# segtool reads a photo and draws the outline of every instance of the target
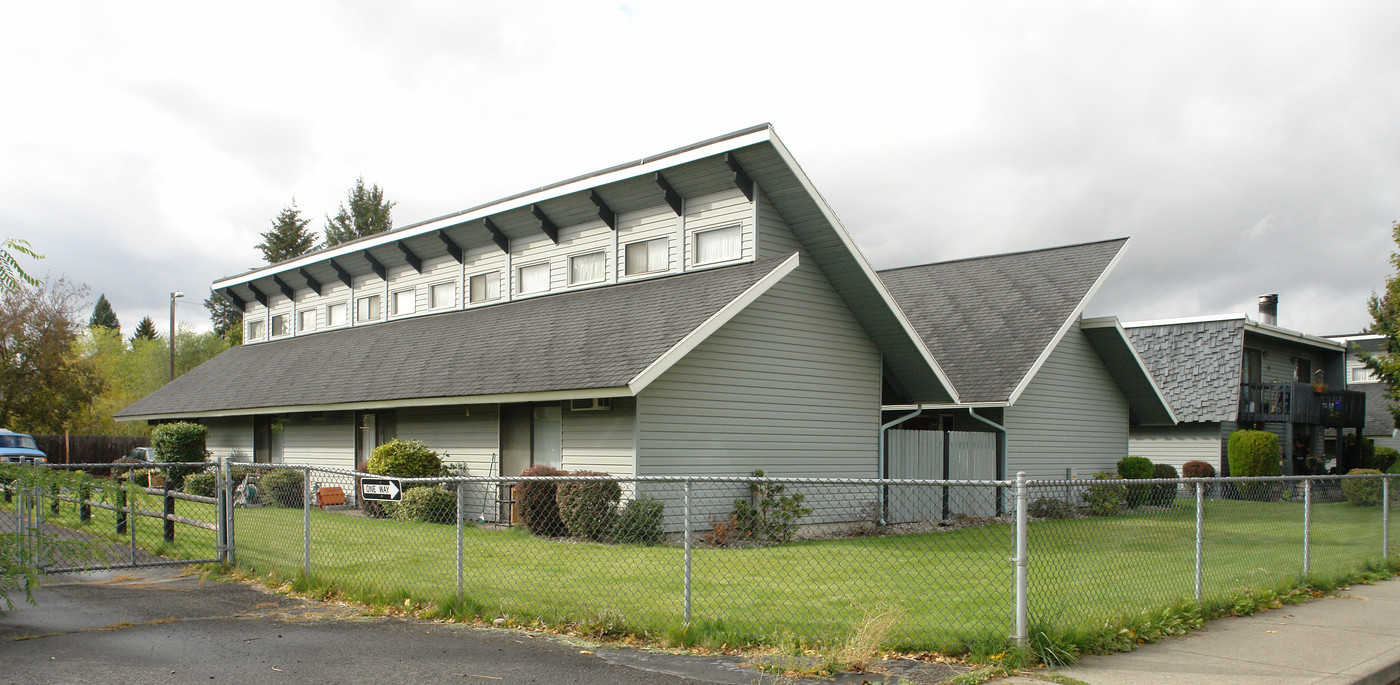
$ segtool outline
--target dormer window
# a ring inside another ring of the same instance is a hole
[[[297,333],[313,332],[316,327],[316,310],[311,309],[309,310],[303,310],[299,312],[298,326]]]
[[[669,267],[669,241],[666,237],[645,241],[632,243],[625,246],[625,275],[629,275],[666,271]]]
[[[381,317],[381,295],[375,295],[366,297],[359,298],[356,304],[357,308],[356,321],[358,323],[377,320]]]
[[[523,294],[545,292],[550,289],[550,266],[548,262],[518,267],[517,272],[516,293]]]
[[[472,276],[469,282],[470,303],[479,303],[499,299],[501,295],[501,289],[500,285],[501,277],[499,270]]]
[[[284,314],[273,315],[271,322],[271,328],[273,337],[283,336],[289,333],[288,322],[288,315]]]
[[[586,254],[571,256],[569,260],[569,286],[603,281],[605,277],[605,254],[601,251]]]
[[[392,293],[391,298],[390,316],[399,316],[413,314],[416,308],[415,290],[403,290]]]
[[[247,323],[247,328],[246,337],[248,341],[259,340],[263,337],[264,327],[264,320],[252,320]]]
[[[347,304],[343,302],[328,305],[326,309],[326,314],[327,326],[344,326],[347,322]]]
[[[695,249],[695,264],[706,264],[727,261],[737,259],[741,256],[741,245],[742,231],[739,225],[725,227],[697,232],[694,237]]]

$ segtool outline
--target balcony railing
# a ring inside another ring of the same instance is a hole
[[[1357,391],[1333,390],[1317,392],[1311,384],[1292,382],[1276,383],[1242,383],[1239,408],[1239,422],[1288,422],[1338,428],[1360,428],[1365,424],[1365,394]]]

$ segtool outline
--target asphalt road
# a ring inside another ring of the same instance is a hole
[[[37,607],[20,603],[0,619],[0,683],[356,683],[375,682],[550,683],[672,685],[702,683],[795,683],[741,667],[738,659],[663,654],[627,649],[606,649],[522,631],[473,627],[403,618],[361,616],[354,608],[278,595],[249,583],[206,581],[177,569],[147,569],[52,577],[39,593]],[[836,682],[878,682],[882,679],[848,675]]]

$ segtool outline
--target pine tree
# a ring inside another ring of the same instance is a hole
[[[242,344],[243,312],[235,306],[211,290],[209,296],[203,301],[203,305],[210,313],[214,333],[227,341],[232,345]]]
[[[369,188],[365,187],[363,177],[359,177],[348,195],[348,206],[343,202],[335,218],[327,217],[327,226],[325,230],[325,246],[329,247],[370,235],[390,230],[392,226],[391,209],[397,203],[384,201],[384,191],[376,184]]]
[[[154,321],[148,315],[141,320],[136,328],[131,342],[142,339],[153,340],[159,337]]]
[[[292,204],[283,208],[272,222],[272,230],[261,234],[263,240],[257,246],[263,253],[265,259],[268,263],[273,264],[297,257],[316,249],[316,234],[307,228],[311,219],[302,218],[293,198]]]
[[[1384,353],[1372,355],[1361,352],[1360,357],[1383,383],[1395,425],[1400,428],[1400,252],[1391,252],[1390,263],[1398,271],[1387,279],[1384,292],[1380,294],[1373,292],[1368,302],[1368,308],[1373,320],[1369,333],[1384,336]],[[1400,220],[1391,226],[1392,239],[1400,247]]]
[[[104,294],[100,294],[88,323],[89,328],[98,327],[102,327],[114,330],[120,330],[120,324],[118,318]]]

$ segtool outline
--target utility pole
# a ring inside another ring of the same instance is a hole
[[[175,317],[176,299],[184,297],[183,291],[175,291],[170,293],[170,316],[169,339],[169,380],[173,381],[175,374]]]

